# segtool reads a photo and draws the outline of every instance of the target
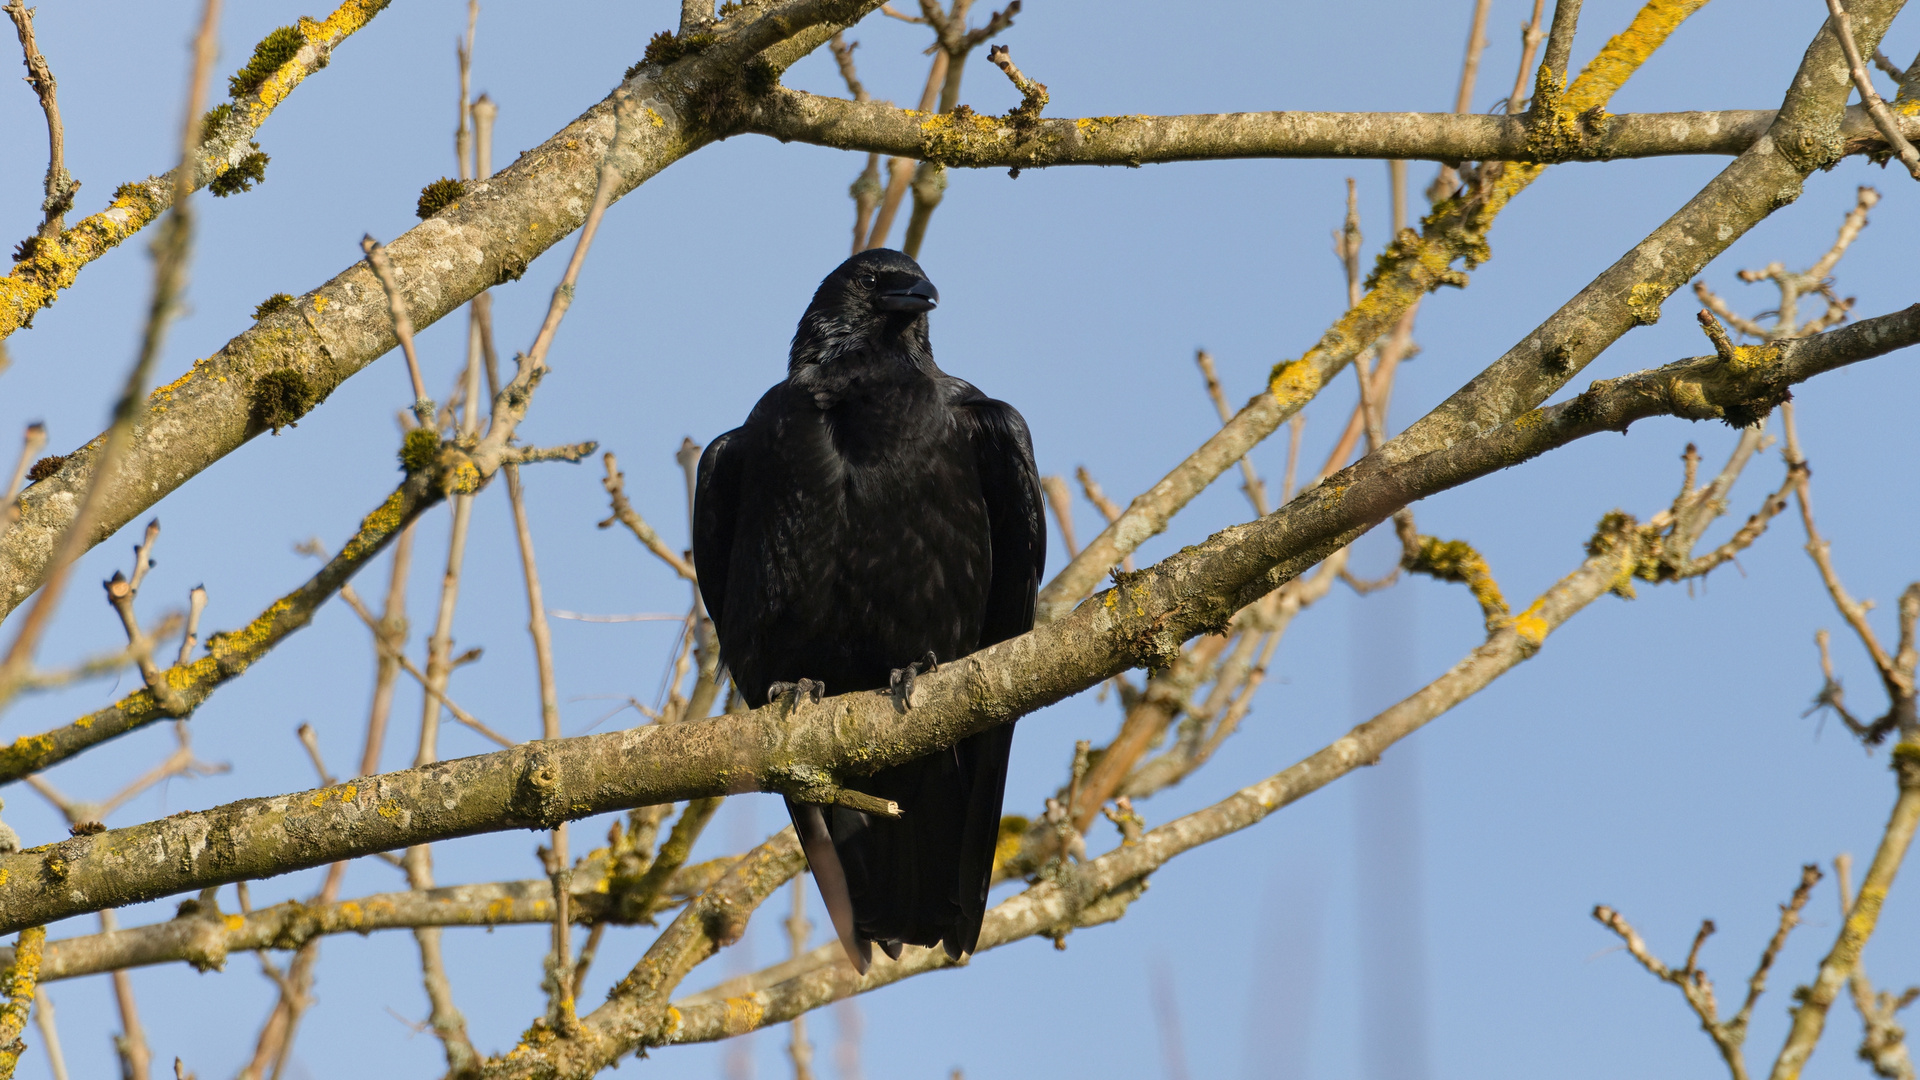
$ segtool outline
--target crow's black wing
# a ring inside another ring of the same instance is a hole
[[[968,432],[976,454],[976,465],[990,521],[993,568],[980,646],[984,648],[1032,629],[1037,594],[1045,560],[1046,531],[1043,498],[1026,423],[1017,410],[968,386],[970,393],[956,402],[956,414]]]
[[[702,597],[723,641],[749,639],[744,627],[736,627],[737,635],[724,634],[725,598],[738,521],[741,478],[752,443],[737,429],[717,437],[703,452],[696,477],[693,528],[694,561]],[[833,924],[844,948],[861,973],[866,972],[871,950],[856,935],[854,913],[843,868],[833,846],[823,808],[787,799],[786,803]],[[757,695],[764,689],[745,691]]]
[[[718,628],[724,616],[727,578],[734,543],[742,461],[739,445],[739,428],[716,437],[705,449],[698,466],[695,488],[692,537],[693,553],[699,588],[709,616]]]
[[[955,414],[970,436],[991,529],[992,572],[980,646],[984,648],[1032,629],[1037,591],[1044,568],[1046,531],[1041,490],[1026,423],[1017,410],[970,387],[955,403]],[[1014,725],[1008,722],[956,744],[962,772],[969,780],[958,876],[960,920],[945,945],[952,956],[975,951],[984,914],[998,836],[1005,782]]]

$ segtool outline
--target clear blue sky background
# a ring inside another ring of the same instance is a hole
[[[1839,624],[1786,520],[1707,584],[1604,599],[1551,639],[1540,656],[1388,754],[1385,764],[1168,866],[1120,924],[1074,934],[1065,953],[1031,940],[859,1001],[868,1077],[1169,1076],[1153,1001],[1156,970],[1176,1004],[1191,1076],[1266,1078],[1713,1075],[1721,1066],[1676,992],[1637,970],[1587,914],[1601,900],[1628,912],[1662,954],[1678,960],[1702,916],[1721,927],[1703,957],[1728,998],[1746,977],[1803,862],[1870,854],[1894,792],[1885,764],[1803,709],[1818,684],[1812,631]],[[1384,164],[1272,161],[955,175],[921,258],[944,297],[933,331],[942,365],[1024,410],[1045,472],[1087,465],[1121,499],[1152,483],[1216,425],[1191,364],[1195,346],[1213,349],[1234,399],[1254,393],[1273,362],[1300,354],[1342,308],[1344,289],[1329,247],[1348,175],[1358,178],[1370,255],[1388,235]],[[621,455],[635,503],[678,545],[685,531],[675,447],[725,431],[780,374],[792,326],[817,280],[845,254],[858,156],[742,135],[673,167],[611,210],[524,434],[542,443],[593,437]],[[388,239],[411,227],[418,188],[452,169],[456,0],[401,0],[347,44],[271,118],[260,139],[274,160],[262,188],[229,200],[205,199],[188,315],[173,331],[161,379],[221,347],[268,293],[309,291],[354,261],[363,231]],[[1286,109],[1435,110],[1451,107],[1470,3],[1074,5],[1034,0],[1006,39],[1023,68],[1052,87],[1054,116]],[[352,380],[296,429],[252,442],[159,506],[166,531],[142,601],[155,612],[207,584],[209,629],[235,627],[314,569],[292,546],[313,535],[335,546],[395,482],[393,415],[410,397],[397,353]],[[1401,427],[1507,348],[1688,198],[1724,160],[1671,159],[1554,168],[1502,214],[1470,288],[1428,300],[1392,420]],[[1479,614],[1462,589],[1420,581],[1362,600],[1342,590],[1297,622],[1247,727],[1203,774],[1142,807],[1156,824],[1278,770],[1443,670],[1480,640]],[[1671,499],[1688,439],[1717,462],[1735,434],[1666,419],[1594,439],[1418,506],[1423,530],[1473,540],[1521,603],[1573,568],[1596,519],[1617,506],[1645,518]],[[113,815],[114,825],[313,783],[293,728],[310,721],[336,770],[357,758],[372,667],[365,631],[336,603],[194,718],[195,747],[233,773],[171,784]],[[1822,518],[1844,575],[1890,635],[1892,599],[1918,573],[1914,353],[1827,375],[1798,395]],[[45,3],[39,38],[58,75],[80,214],[100,208],[115,185],[170,165],[193,4]],[[542,140],[608,92],[678,5],[490,3],[482,14],[474,82],[500,104],[497,164]],[[149,277],[143,238],[104,258],[10,345],[15,365],[0,381],[0,434],[44,418],[59,451],[93,436],[132,352]],[[1910,181],[1854,158],[1822,175],[1705,274],[1744,311],[1772,307],[1770,289],[1735,282],[1736,268],[1817,258],[1864,182],[1888,194],[1838,275],[1865,315],[1913,303],[1916,202]],[[1614,100],[1614,111],[1773,107],[1824,14],[1819,4],[1719,0],[1694,17]],[[439,1044],[396,1020],[426,1015],[411,939],[329,938],[294,1075],[439,1075]],[[593,528],[606,511],[597,465],[547,466],[526,474],[550,604],[583,612],[679,611],[686,591],[625,535]],[[504,732],[535,734],[537,703],[505,500],[497,486],[479,500],[456,637],[487,656],[454,677],[453,694]],[[205,1079],[238,1069],[271,996],[252,956],[216,974],[168,966],[134,974],[158,1069],[180,1054]],[[668,624],[556,624],[566,732],[584,732],[628,695],[654,698],[673,631]],[[482,1051],[504,1051],[538,1010],[539,928],[447,933],[456,995]],[[1116,710],[1085,695],[1021,721],[1007,809],[1030,813],[1060,779],[1075,739],[1110,735]],[[44,131],[30,91],[0,86],[0,236],[26,237],[37,220]],[[1809,976],[1837,929],[1831,881],[1817,895],[1756,1015],[1751,1053],[1767,1061],[1781,1041],[1790,987]],[[111,644],[120,630],[91,586],[126,562],[130,533],[89,555],[44,655],[67,660]],[[922,30],[875,16],[852,33],[872,93],[911,103],[923,79]],[[75,1076],[111,1075],[109,983],[100,977],[52,986]],[[1578,384],[1705,351],[1685,293],[1595,362]],[[151,729],[53,771],[69,793],[102,798],[166,753],[172,734]],[[442,882],[534,877],[537,836],[517,833],[438,846]],[[1896,888],[1866,962],[1889,985],[1920,981],[1920,885]],[[525,347],[561,267],[551,255],[495,294],[502,348]],[[7,714],[7,738],[59,724],[129,688],[125,679],[31,700]],[[1496,0],[1477,110],[1506,94],[1517,62],[1521,0]],[[1226,482],[1197,500],[1142,556],[1153,560],[1246,514]],[[753,842],[783,822],[771,796],[729,802],[702,853]],[[446,530],[444,510],[422,523],[412,598],[416,649],[429,624]],[[227,6],[221,70],[300,9],[258,2]],[[1864,1076],[1852,1012],[1840,1006],[1808,1077]],[[451,319],[421,335],[430,387],[443,395],[459,364],[464,322]],[[590,1004],[645,948],[645,930],[613,929],[591,979]],[[1630,0],[1590,0],[1574,57],[1584,62],[1635,10]],[[719,1075],[723,1049],[664,1049],[636,1068],[664,1077]],[[1307,457],[1317,463],[1351,405],[1346,381],[1308,410]],[[17,785],[4,814],[31,844],[65,835],[55,814]],[[1880,707],[1871,670],[1852,640],[1836,636],[1838,664],[1862,712]],[[1000,112],[1016,95],[978,56],[963,100]],[[419,698],[403,684],[387,766],[410,759]],[[763,915],[740,952],[757,965],[785,955],[783,934]],[[824,49],[788,74],[788,86],[842,92]],[[1769,453],[1733,499],[1742,518],[1781,477]],[[393,870],[369,859],[350,872],[347,896],[400,887]],[[312,892],[316,871],[256,885],[259,904]],[[760,1076],[782,1075],[782,1030],[752,1040]],[[1904,63],[1920,43],[1911,15],[1886,50]],[[1366,543],[1355,560],[1364,574],[1386,569],[1391,548]],[[450,757],[487,748],[451,724],[441,744]],[[729,953],[694,975],[689,990],[747,962]],[[835,1012],[812,1026],[830,1076]],[[171,902],[124,912],[129,925],[168,917]],[[1253,459],[1277,476],[1285,448],[1277,438]],[[36,1050],[21,1075],[48,1074]]]

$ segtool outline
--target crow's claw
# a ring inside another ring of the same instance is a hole
[[[804,698],[816,704],[823,700],[825,687],[823,682],[806,678],[802,678],[795,682],[778,681],[768,685],[768,698],[770,702],[792,695],[791,704],[797,706]]]
[[[911,709],[913,686],[918,675],[937,670],[937,659],[933,651],[929,650],[923,659],[910,664],[903,668],[893,669],[890,674],[889,692],[893,698],[897,711],[903,713]]]

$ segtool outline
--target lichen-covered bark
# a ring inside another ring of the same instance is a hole
[[[1772,110],[1744,110],[1598,115],[1565,145],[1545,146],[1533,139],[1525,115],[1273,111],[1269,112],[1159,116],[1135,115],[1046,119],[1032,125],[1004,116],[927,114],[878,102],[856,102],[783,89],[766,99],[750,120],[750,130],[776,139],[932,161],[953,168],[1034,168],[1095,165],[1126,166],[1187,161],[1259,158],[1343,158],[1537,162],[1594,161],[1677,155],[1737,155],[1764,134],[1776,116]],[[1849,108],[1843,125],[1846,153],[1882,152],[1887,146],[1864,107]],[[1907,117],[1902,126],[1920,131],[1920,117]]]
[[[1707,526],[1725,510],[1724,496],[1759,445],[1758,432],[1747,433],[1719,477],[1705,487],[1684,491],[1666,525],[1641,525],[1617,512],[1606,517],[1587,546],[1588,558],[1515,617],[1489,626],[1487,641],[1439,678],[1300,762],[1213,805],[1138,836],[1083,866],[1052,864],[1026,892],[992,909],[985,920],[980,945],[982,951],[1038,934],[1058,937],[1074,929],[1117,918],[1145,887],[1147,877],[1179,854],[1260,822],[1283,807],[1378,759],[1393,745],[1536,654],[1550,633],[1604,594],[1623,591],[1669,548],[1688,564],[1685,576],[1702,575],[1721,563],[1721,550],[1738,552],[1754,541],[1785,502],[1777,495],[1729,543],[1705,559],[1691,556]],[[711,1041],[792,1019],[805,1011],[924,972],[952,965],[941,951],[914,949],[897,963],[880,960],[861,978],[831,945],[781,964],[730,980],[674,1002],[675,1026],[664,1035],[672,1043]]]
[[[692,968],[741,936],[752,911],[770,894],[806,866],[794,829],[787,827],[744,856],[721,879],[695,899],[651,945],[639,963],[609,992],[607,1002],[579,1020],[578,1031],[563,1035],[538,1022],[512,1051],[487,1063],[481,1073],[490,1080],[513,1078],[590,1077],[645,1041],[659,1042],[676,1021],[668,996]]]
[[[554,919],[551,882],[545,878],[376,894],[351,900],[312,904],[290,901],[244,915],[195,908],[167,922],[48,942],[40,965],[41,983],[163,963],[186,962],[203,971],[220,969],[230,954],[260,949],[295,950],[319,936],[396,929],[550,923]],[[575,923],[621,922],[625,898],[617,888],[610,890],[605,863],[591,861],[575,879],[570,906]],[[726,858],[679,869],[661,894],[677,904],[713,885],[736,860]],[[12,963],[13,949],[0,949],[0,966]]]
[[[1857,967],[1861,952],[1874,931],[1888,892],[1920,826],[1920,743],[1910,731],[1893,749],[1891,764],[1897,778],[1899,793],[1872,863],[1835,942],[1821,964],[1813,984],[1798,991],[1789,1035],[1770,1075],[1770,1080],[1797,1080],[1821,1036],[1829,1008]]]
[[[904,716],[884,697],[864,693],[616,733],[532,743],[507,751],[374,776],[316,791],[245,801],[0,856],[0,934],[76,914],[458,836],[516,828],[539,829],[609,811],[757,789],[819,797],[845,777],[908,761],[1082,691],[1129,667],[1169,665],[1182,641],[1224,627],[1233,614],[1410,502],[1513,464],[1608,425],[1583,420],[1570,402],[1558,422],[1521,418],[1512,425],[1515,440],[1473,439],[1397,467],[1367,458],[1264,518],[1222,531],[1149,570],[1132,574],[1062,619],[922,676],[925,696]],[[1920,341],[1920,309],[1910,309],[1802,341],[1745,353],[1732,374],[1713,374],[1715,359],[1684,362],[1685,380],[1720,410],[1752,406],[1754,387],[1773,388]],[[1603,417],[1671,413],[1674,398],[1648,389],[1675,383],[1672,368],[1601,385],[1584,407]]]
[[[1486,642],[1434,682],[1300,762],[1209,807],[1146,832],[1141,838],[1037,885],[991,909],[983,922],[980,952],[1041,934],[1053,935],[1115,919],[1144,888],[1146,877],[1180,854],[1246,828],[1354,770],[1376,761],[1386,749],[1535,654],[1546,637],[1574,614],[1614,588],[1633,569],[1635,548],[1629,543],[1604,548],[1538,598],[1519,619],[1489,635]],[[911,976],[955,965],[941,950],[912,949],[896,963],[878,956],[866,976],[858,976],[833,945],[781,966],[770,980],[743,980],[675,1002],[671,1027],[647,1040],[647,1045],[712,1041],[785,1021],[835,1000],[867,992]]]
[[[694,150],[735,130],[748,98],[741,86],[747,63],[757,55],[780,69],[841,26],[879,6],[874,0],[790,0],[721,35],[718,43],[665,69],[649,65],[561,131],[385,247],[417,328],[429,325],[491,286],[521,276],[529,262],[582,224],[594,194],[602,161],[611,158],[621,176],[618,198]],[[138,478],[106,494],[98,509],[89,544],[99,542],[196,474],[265,429],[252,395],[255,380],[274,372],[295,371],[312,391],[308,409],[396,345],[384,291],[366,263],[357,261],[333,279],[259,322],[174,381],[154,391],[120,462],[121,475]],[[0,616],[7,614],[36,589],[92,475],[103,440],[98,437],[72,454],[56,474],[32,485],[21,499],[22,520],[0,537]]]
[[[81,269],[154,221],[171,206],[175,190],[173,171],[120,186],[107,210],[89,216],[54,238],[34,238],[22,247],[24,255],[0,281],[0,340],[30,323],[35,313],[56,301],[59,292],[73,285]],[[263,79],[257,88],[239,97],[202,136],[193,190],[198,190],[234,166],[251,152],[250,142],[277,105],[311,74],[328,64],[333,49],[384,9],[390,0],[348,0],[323,21],[300,19],[298,29],[304,43],[295,55]]]
[[[1276,365],[1267,388],[1153,487],[1135,498],[1122,514],[1090,542],[1039,593],[1036,618],[1042,623],[1060,617],[1130,552],[1166,528],[1172,517],[1216,478],[1303,407],[1365,348],[1386,335],[1421,296],[1443,285],[1464,285],[1465,275],[1452,267],[1457,260],[1470,269],[1489,257],[1485,236],[1497,214],[1546,167],[1542,165],[1515,165],[1497,173],[1494,164],[1481,180],[1441,203],[1423,222],[1420,233],[1403,232],[1380,258],[1362,300],[1346,312],[1301,358]],[[1527,116],[1530,133],[1567,110],[1598,111],[1683,19],[1704,4],[1706,0],[1648,0],[1624,32],[1611,39],[1560,99],[1560,113]]]
[[[0,785],[16,781],[109,740],[161,720],[186,718],[221,686],[244,673],[249,666],[290,635],[309,624],[314,612],[360,569],[378,555],[401,530],[442,497],[433,474],[415,472],[364,520],[353,538],[312,578],[276,601],[240,630],[213,635],[207,639],[208,655],[173,665],[161,672],[179,707],[168,709],[146,687],[58,729],[20,737],[0,749]]]
[[[1547,320],[1457,392],[1381,449],[1382,460],[1396,462],[1486,433],[1534,407],[1567,383],[1596,356],[1633,327],[1658,321],[1662,303],[1731,244],[1774,211],[1797,200],[1806,176],[1839,160],[1847,142],[1841,126],[1851,81],[1843,51],[1829,26],[1822,26],[1807,50],[1781,108],[1767,132],[1664,223],[1566,303]],[[1873,49],[1902,4],[1902,0],[1862,0],[1851,7],[1862,49]],[[1575,97],[1578,86],[1569,91],[1570,108],[1585,108]]]

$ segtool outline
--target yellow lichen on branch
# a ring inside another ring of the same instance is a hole
[[[1577,113],[1604,105],[1627,80],[1665,41],[1683,21],[1705,4],[1708,0],[1651,0],[1636,15],[1627,28],[1609,40],[1596,57],[1586,65],[1563,99],[1565,107]]]
[[[170,207],[174,185],[171,173],[121,185],[108,208],[85,218],[55,237],[34,237],[21,245],[21,257],[0,284],[0,340],[30,323],[35,313],[56,301],[59,292],[72,286],[80,269],[144,228]],[[302,18],[299,31],[307,46],[270,72],[253,91],[209,114],[197,153],[195,190],[239,163],[251,151],[249,140],[278,104],[311,73],[326,65],[332,49],[385,8],[391,0],[348,0],[320,23]]]
[[[315,611],[411,521],[441,498],[432,476],[409,476],[378,508],[364,518],[358,531],[316,575],[276,600],[242,628],[209,636],[206,643],[208,655],[165,668],[159,675],[176,696],[177,708],[164,707],[151,690],[143,687],[107,707],[40,735],[22,737],[0,750],[0,783],[18,780],[106,740],[164,719],[188,716],[219,687],[239,676],[288,636],[309,624]]]
[[[1487,630],[1491,634],[1510,624],[1510,609],[1484,557],[1464,540],[1443,541],[1431,536],[1422,536],[1402,564],[1409,572],[1422,573],[1443,581],[1465,583],[1482,609]]]
[[[1627,80],[1665,41],[1686,18],[1703,6],[1708,0],[1650,0],[1637,13],[1627,28],[1610,40],[1570,85],[1561,90],[1558,84],[1541,84],[1529,115],[1529,147],[1546,160],[1536,163],[1506,165],[1489,195],[1488,204],[1494,211],[1527,185],[1552,161],[1579,156],[1583,144],[1603,131],[1606,118],[1605,105]],[[1542,71],[1543,81],[1551,75]]]
[[[1444,285],[1465,285],[1465,276],[1450,267],[1457,258],[1470,269],[1491,257],[1485,237],[1495,215],[1548,166],[1541,164],[1508,163],[1488,166],[1491,182],[1476,190],[1470,187],[1439,203],[1422,222],[1422,232],[1405,231],[1383,252],[1367,282],[1367,292],[1301,360],[1315,359],[1315,353],[1332,353],[1346,359],[1385,332],[1422,295]],[[1706,0],[1651,0],[1636,15],[1627,29],[1616,35],[1584,69],[1555,106],[1575,114],[1600,108],[1686,17],[1703,6]],[[1282,364],[1272,371],[1273,389],[1278,395],[1283,371],[1292,365]]]
[[[389,4],[390,0],[347,0],[323,21],[302,17],[297,21],[296,30],[321,61],[312,68],[297,58],[282,65],[262,82],[257,92],[242,105],[248,112],[248,120],[254,127],[264,121],[277,105],[314,70],[323,65],[325,56],[342,40],[363,26]]]
[[[26,1048],[20,1037],[34,1002],[45,938],[45,927],[33,927],[22,930],[15,948],[13,961],[0,976],[0,1080],[12,1076],[20,1056]]]
[[[79,221],[56,237],[35,237],[20,244],[21,258],[5,278],[0,278],[0,339],[30,322],[36,311],[53,303],[59,291],[71,286],[82,268],[152,222],[167,207],[168,196],[158,193],[162,185],[151,180],[122,186],[107,209]]]

